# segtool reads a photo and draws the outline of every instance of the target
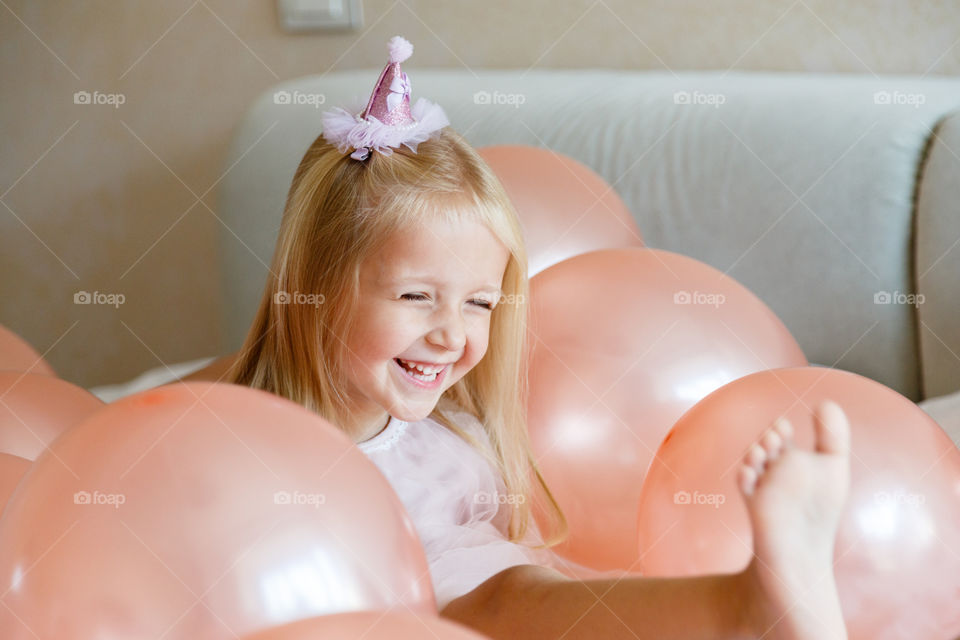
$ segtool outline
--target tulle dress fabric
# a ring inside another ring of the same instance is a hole
[[[536,564],[552,567],[570,576],[587,577],[606,577],[613,574],[597,572],[562,560],[549,550],[528,548],[527,544],[539,544],[542,540],[535,523],[522,543],[509,542],[507,533],[510,510],[502,477],[488,461],[467,442],[439,423],[429,418],[416,422],[404,422],[391,417],[386,427],[374,437],[357,445],[387,478],[404,505],[415,526],[426,554],[438,606],[441,610],[452,600],[471,591],[492,576],[509,567],[522,564]],[[477,419],[467,412],[448,414],[460,428],[471,433],[483,446],[492,451],[489,438]]]

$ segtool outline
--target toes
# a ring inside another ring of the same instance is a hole
[[[742,492],[748,496],[752,495],[756,486],[758,475],[757,471],[752,466],[746,465],[742,465],[739,470],[738,475],[738,482]]]
[[[745,463],[754,469],[758,475],[762,473],[767,459],[767,454],[765,449],[757,443],[754,443],[748,451],[745,457]]]
[[[774,423],[773,428],[780,436],[783,442],[783,447],[788,447],[792,446],[792,442],[794,431],[791,423],[786,418],[780,417]]]
[[[765,433],[760,442],[761,446],[765,449],[768,462],[771,462],[775,460],[779,457],[783,443],[783,440],[777,431],[772,428]]]
[[[845,455],[849,454],[850,444],[850,426],[844,411],[834,402],[826,400],[818,407],[814,417],[815,443],[815,450],[822,453]]]

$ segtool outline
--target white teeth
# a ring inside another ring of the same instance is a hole
[[[443,367],[420,367],[421,369],[426,368],[431,370],[430,373],[417,373],[406,367],[403,368],[407,375],[418,380],[422,380],[424,382],[432,382],[437,379],[438,371],[433,371],[433,369],[443,369]],[[407,365],[412,364],[404,360],[397,358],[401,362]]]
[[[405,364],[409,368],[414,368],[422,373],[426,375],[436,374],[443,369],[443,366],[435,366],[418,364],[414,363],[404,360],[400,359],[401,362]]]

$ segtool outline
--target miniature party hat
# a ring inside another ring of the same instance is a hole
[[[385,155],[392,155],[392,149],[404,145],[414,152],[419,144],[450,123],[441,107],[422,98],[410,107],[410,81],[399,65],[413,53],[413,44],[399,36],[394,36],[388,43],[389,59],[376,84],[365,109],[360,114],[353,114],[339,106],[322,114],[323,137],[343,154],[352,149],[351,158],[363,161],[375,150]]]

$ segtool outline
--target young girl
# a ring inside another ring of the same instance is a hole
[[[582,567],[567,567],[548,549],[566,536],[566,522],[532,458],[525,421],[527,262],[518,219],[498,179],[460,135],[451,130],[441,108],[422,99],[410,107],[409,82],[399,65],[413,49],[399,36],[390,41],[390,59],[363,111],[334,110],[324,116],[324,132],[306,151],[290,187],[270,276],[254,324],[229,375],[231,381],[272,392],[304,405],[343,429],[385,474],[413,519],[425,550],[441,614],[496,638],[844,638],[845,632],[832,571],[833,542],[848,483],[848,426],[840,408],[829,402],[816,412],[817,451],[799,451],[790,446],[790,424],[780,421],[748,453],[739,477],[753,523],[754,560],[739,574],[660,579],[593,573]],[[553,530],[544,542],[532,518],[531,506],[537,497],[546,506]]]

